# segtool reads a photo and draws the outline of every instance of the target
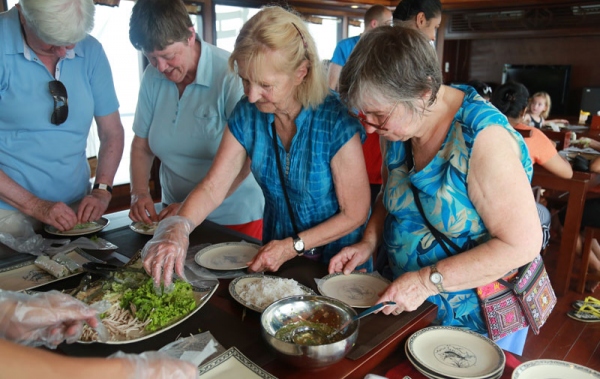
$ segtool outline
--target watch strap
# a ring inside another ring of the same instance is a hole
[[[96,183],[93,185],[93,189],[98,189],[107,191],[112,194],[113,190],[111,186],[107,184],[101,183]]]

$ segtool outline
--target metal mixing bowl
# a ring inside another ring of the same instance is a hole
[[[268,345],[272,348],[280,359],[292,365],[302,368],[312,368],[328,366],[344,358],[353,346],[358,335],[359,321],[352,322],[341,335],[341,340],[328,344],[313,346],[301,345],[291,342],[285,342],[275,337],[278,330],[291,323],[302,321],[308,321],[326,324],[335,329],[358,314],[353,308],[341,301],[330,297],[309,295],[301,295],[284,298],[273,303],[262,312],[261,319],[261,332]]]

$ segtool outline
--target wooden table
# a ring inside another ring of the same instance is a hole
[[[355,349],[361,347],[361,341],[373,341],[373,335],[380,334],[381,342],[361,357],[354,360],[347,358],[331,366],[316,370],[300,369],[289,366],[276,359],[260,335],[260,314],[245,308],[234,300],[229,293],[228,286],[231,280],[219,280],[219,287],[209,301],[194,315],[179,325],[156,336],[136,343],[111,345],[97,343],[87,344],[59,345],[59,351],[72,356],[107,356],[119,350],[129,353],[139,353],[150,350],[156,350],[182,336],[209,331],[223,347],[228,348],[234,346],[255,363],[279,378],[362,378],[384,360],[397,351],[401,351],[403,342],[414,332],[428,326],[437,315],[436,306],[427,302],[414,312],[407,312],[395,317],[381,314],[372,315],[362,320]],[[117,245],[121,254],[131,257],[141,248],[150,237],[136,234],[126,226],[130,221],[126,217],[126,213],[120,212],[108,217],[112,222],[99,236]],[[275,275],[293,278],[316,291],[315,278],[319,278],[327,274],[327,269],[324,265],[299,257],[286,263]],[[196,229],[190,237],[190,246],[205,243],[217,243],[231,241],[250,240],[246,236],[206,221]],[[66,286],[73,286],[72,282]]]
[[[587,193],[590,188],[600,184],[600,175],[598,174],[575,171],[572,179],[564,179],[552,174],[541,167],[536,165],[534,169],[534,173],[532,181],[532,186],[539,186],[543,188],[568,192],[568,197],[567,208],[555,274],[551,279],[556,294],[560,296],[566,294],[569,288],[574,259],[576,254],[576,245],[580,230],[582,216]]]

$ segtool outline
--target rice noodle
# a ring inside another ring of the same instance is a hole
[[[300,287],[299,283],[292,279],[276,278],[265,277],[259,280],[252,281],[242,284],[238,294],[244,301],[257,307],[263,309],[275,301],[288,296],[299,295],[303,295],[307,293]]]
[[[128,340],[140,337],[144,334],[146,326],[152,321],[149,317],[145,322],[143,322],[133,316],[129,310],[123,309],[121,308],[118,300],[112,299],[112,305],[107,312],[104,313],[105,316],[102,320],[102,322],[109,332],[111,341],[117,341]],[[85,325],[80,340],[83,341],[97,341],[98,337],[97,332],[87,325]]]

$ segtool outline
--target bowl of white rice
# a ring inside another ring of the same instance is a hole
[[[287,332],[282,335],[281,331],[294,330],[298,326],[308,325],[322,327],[328,330],[335,330],[357,315],[356,311],[344,302],[330,297],[313,295],[298,295],[281,299],[268,306],[261,315],[261,334],[269,346],[282,361],[300,368],[314,368],[327,366],[342,360],[354,345],[358,336],[359,320],[353,322],[337,335],[335,339],[321,344],[300,344],[289,336]]]

